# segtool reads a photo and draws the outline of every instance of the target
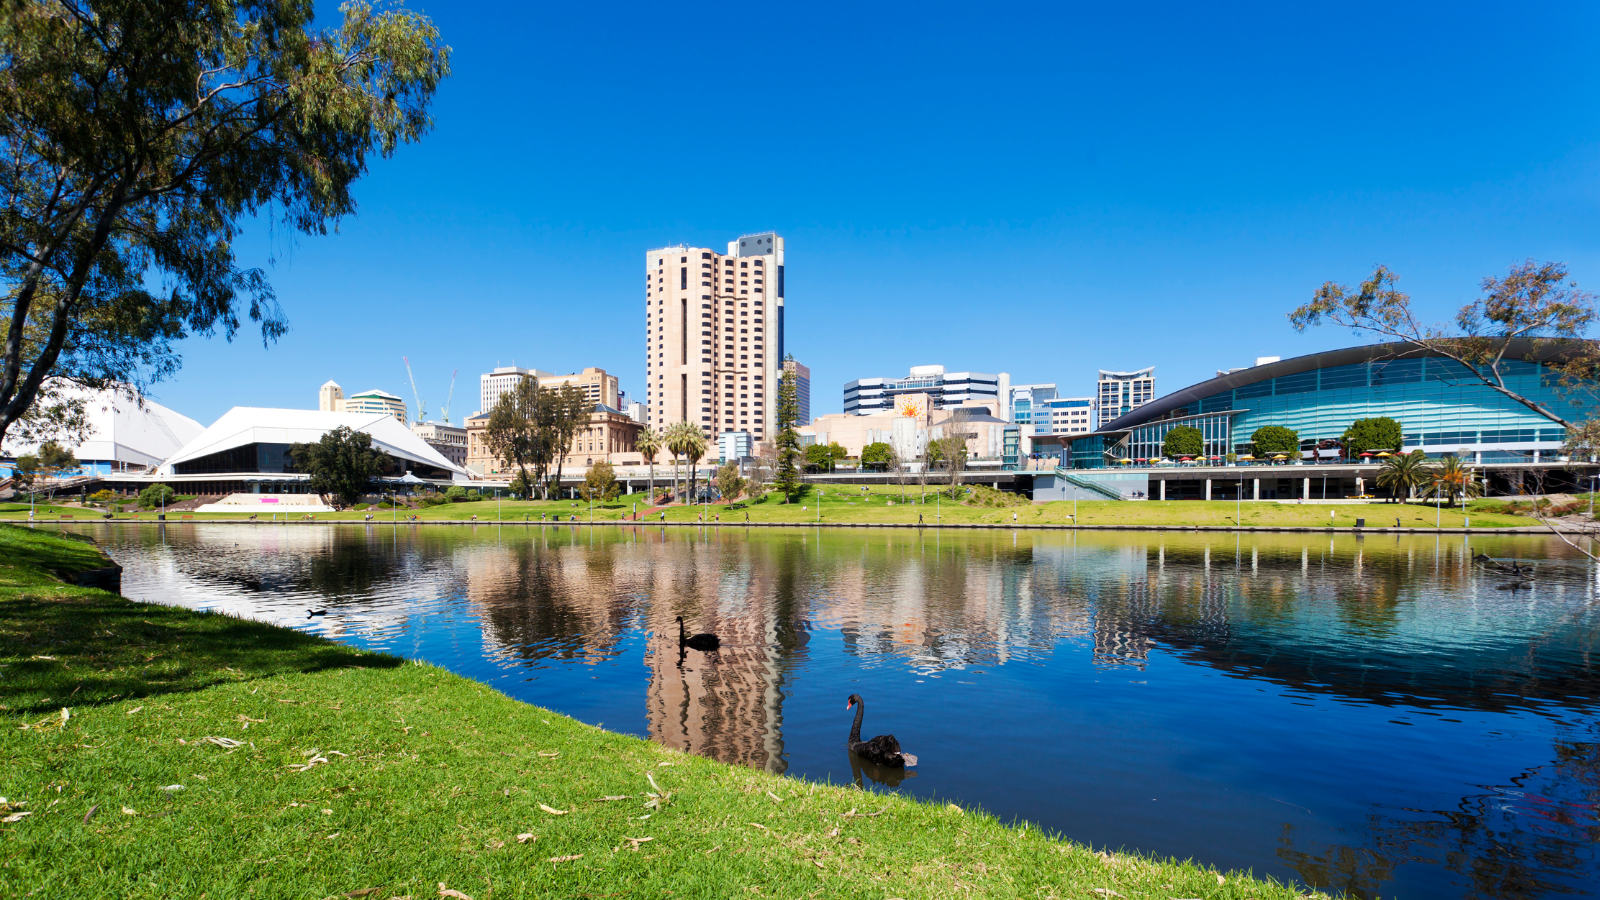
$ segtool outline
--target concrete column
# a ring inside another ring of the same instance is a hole
[[[1205,481],[1205,494],[1204,499],[1208,501],[1212,499],[1212,480],[1208,477]]]
[[[1311,483],[1311,477],[1305,477],[1304,480],[1302,498],[1305,499],[1310,499]]]
[[[1260,500],[1260,478],[1253,478],[1253,500]]]
[[[1359,496],[1364,495],[1364,478],[1358,475],[1355,479],[1356,493]]]
[[[1163,501],[1166,499],[1166,480],[1162,478],[1159,482],[1160,488],[1159,487],[1160,495],[1159,499]]]

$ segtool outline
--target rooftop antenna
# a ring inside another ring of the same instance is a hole
[[[417,407],[417,416],[416,421],[421,424],[425,419],[425,404],[420,400],[408,358],[403,356],[403,360],[405,364]]]
[[[450,408],[453,397],[453,391],[459,369],[452,372],[452,379],[446,403],[443,408],[443,420],[444,424],[450,424]]]

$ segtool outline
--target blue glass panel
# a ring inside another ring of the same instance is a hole
[[[1241,399],[1264,396],[1270,396],[1272,392],[1272,379],[1268,379],[1234,389],[1234,395],[1236,399]]]
[[[1424,360],[1419,358],[1382,361],[1371,364],[1371,383],[1373,387],[1407,383],[1416,383],[1423,380]]]
[[[1471,381],[1477,381],[1476,377],[1470,370],[1453,360],[1438,358],[1430,358],[1426,360],[1425,379],[1431,381],[1448,381],[1452,382]]]
[[[1539,433],[1539,441],[1545,441],[1564,442],[1566,437],[1565,429],[1557,428],[1551,429],[1541,429]]]
[[[1223,392],[1201,399],[1200,404],[1201,412],[1212,412],[1233,409],[1233,392]]]
[[[1323,391],[1341,388],[1367,387],[1368,370],[1364,364],[1324,368],[1321,373],[1320,386]]]
[[[1318,387],[1318,369],[1307,372],[1275,379],[1275,394],[1280,395],[1317,391]]]

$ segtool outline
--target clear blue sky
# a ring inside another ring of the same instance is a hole
[[[597,364],[639,393],[643,378],[641,263],[646,249],[681,242],[717,247],[741,233],[773,229],[787,237],[788,349],[813,370],[813,414],[840,411],[844,381],[936,363],[1089,392],[1096,370],[1156,366],[1160,394],[1267,355],[1295,355],[1358,341],[1342,330],[1295,335],[1283,315],[1328,278],[1354,283],[1380,261],[1397,270],[1423,311],[1441,321],[1476,294],[1478,281],[1526,258],[1567,261],[1579,282],[1599,289],[1600,8],[1591,4],[1214,5],[774,4],[425,4],[454,50],[454,73],[438,94],[435,133],[374,167],[357,189],[361,212],[332,237],[292,239],[259,227],[240,243],[241,263],[267,266],[293,330],[268,351],[257,341],[190,340],[182,373],[153,392],[163,402],[208,424],[234,404],[314,408],[321,382],[411,396],[400,357],[409,356],[431,412],[443,403],[451,371],[459,368],[453,420],[476,410],[477,374],[500,362],[564,373]]]

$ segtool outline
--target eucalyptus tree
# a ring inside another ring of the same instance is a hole
[[[1600,346],[1586,336],[1600,315],[1594,294],[1580,290],[1560,262],[1537,264],[1531,260],[1512,266],[1504,279],[1486,278],[1481,282],[1482,297],[1457,309],[1454,330],[1425,324],[1412,309],[1409,296],[1397,289],[1398,275],[1381,265],[1354,290],[1332,281],[1325,282],[1308,302],[1288,314],[1297,332],[1326,322],[1430,351],[1458,363],[1457,378],[1481,385],[1570,430],[1582,423],[1569,421],[1535,397],[1520,392],[1507,378],[1511,368],[1505,364],[1519,341],[1527,341],[1532,354],[1539,354],[1549,372],[1546,379],[1568,389],[1594,393],[1600,368]]]
[[[287,0],[16,0],[0,5],[0,273],[5,282],[0,308],[6,331],[0,351],[0,439],[25,415],[47,423],[78,400],[48,387],[51,379],[101,388],[113,382],[143,385],[171,374],[181,365],[176,342],[193,335],[237,335],[243,316],[258,324],[264,344],[280,338],[288,327],[265,273],[237,261],[234,247],[243,221],[261,216],[290,232],[319,236],[357,208],[351,190],[374,155],[386,156],[430,130],[429,103],[449,68],[449,50],[427,16],[350,0],[332,28],[313,26],[314,3]]]

